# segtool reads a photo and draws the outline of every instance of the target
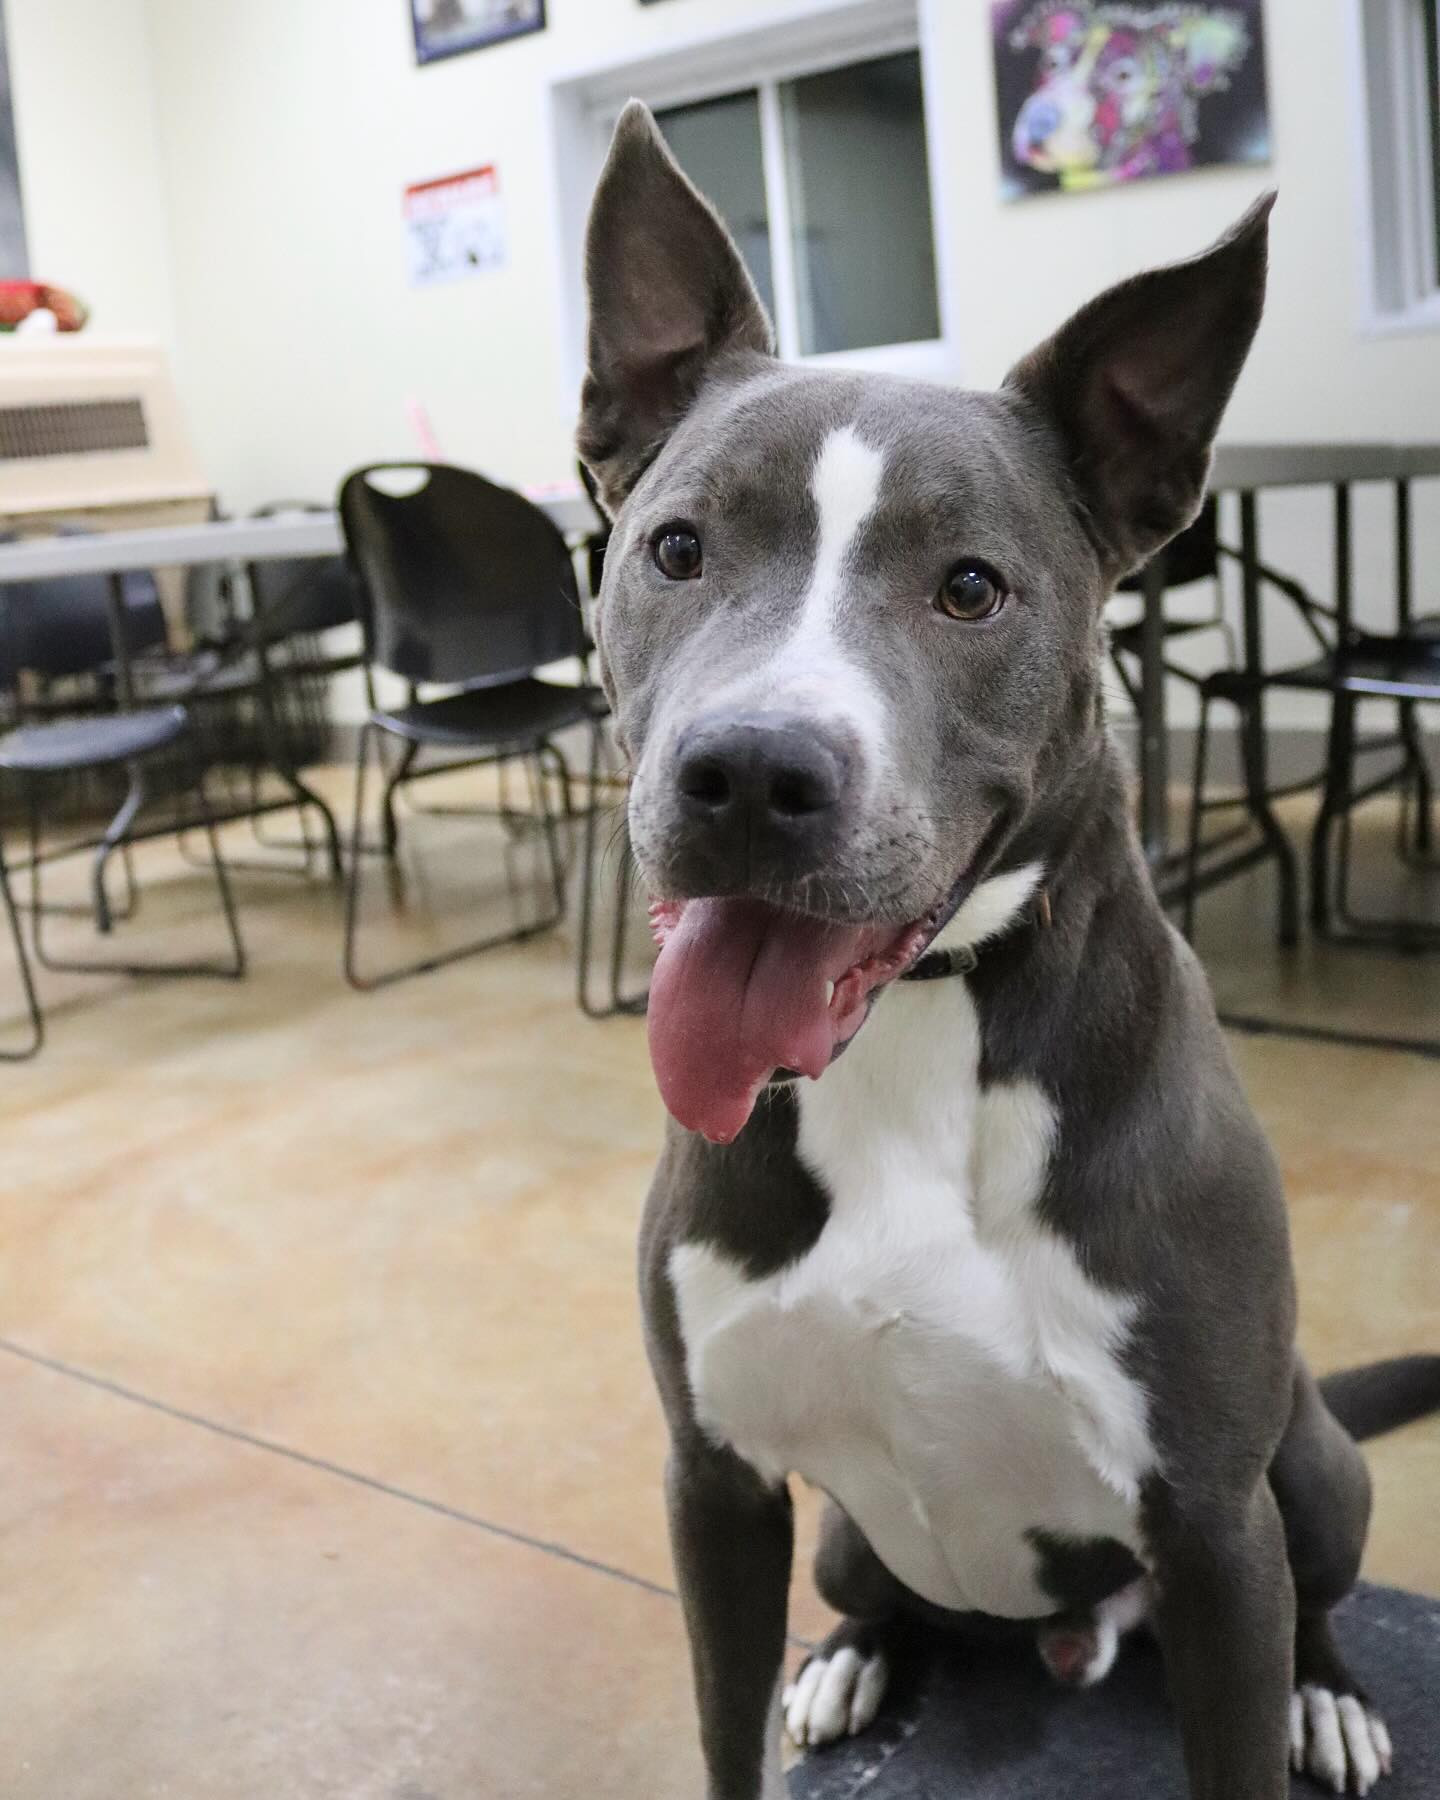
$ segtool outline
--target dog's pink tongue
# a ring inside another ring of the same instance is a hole
[[[650,1051],[661,1094],[669,1111],[683,1125],[720,1144],[732,1141],[746,1124],[760,1091],[777,1067],[819,1078],[837,1046],[859,1027],[867,985],[845,974],[867,955],[878,932],[873,927],[833,925],[782,912],[749,899],[690,900],[665,938],[652,979],[648,1011]],[[826,989],[839,982],[833,1005]]]

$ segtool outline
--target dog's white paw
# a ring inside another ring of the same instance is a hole
[[[1306,1773],[1339,1796],[1349,1793],[1365,1796],[1392,1767],[1392,1746],[1385,1722],[1353,1695],[1338,1695],[1323,1686],[1305,1685],[1292,1695],[1290,1720],[1291,1760],[1296,1773]]]
[[[785,1691],[782,1702],[787,1734],[798,1747],[814,1747],[862,1732],[875,1720],[888,1685],[889,1669],[883,1653],[863,1655],[859,1649],[847,1644],[828,1655],[822,1648],[804,1664],[794,1684]]]

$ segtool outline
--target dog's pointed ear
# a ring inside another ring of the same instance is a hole
[[[1033,399],[1059,432],[1086,523],[1112,580],[1140,565],[1194,518],[1204,495],[1214,437],[1260,321],[1266,284],[1268,218],[1276,196],[1266,194],[1211,248],[1193,259],[1139,275],[1099,295],[1012,370],[1004,385]]]
[[[708,365],[719,355],[736,350],[772,353],[772,333],[762,304],[726,227],[674,161],[647,106],[631,100],[620,117],[592,204],[585,251],[589,309],[588,358],[577,441],[581,457],[595,476],[605,506],[614,513],[696,395]]]

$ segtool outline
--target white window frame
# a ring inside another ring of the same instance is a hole
[[[1363,324],[1370,334],[1440,330],[1440,268],[1437,264],[1432,117],[1427,89],[1424,8],[1440,6],[1440,0],[1351,0],[1359,154]]]
[[[638,95],[658,111],[751,89],[758,92],[767,202],[770,218],[777,335],[782,355],[808,365],[878,370],[951,383],[961,379],[945,243],[949,213],[936,120],[939,89],[930,26],[931,0],[811,0],[737,28],[665,41],[661,49],[556,75],[548,90],[559,302],[557,324],[565,405],[573,412],[584,365],[583,235],[586,215],[614,122],[627,99]],[[800,340],[798,291],[785,169],[780,87],[784,81],[906,51],[920,54],[929,178],[939,337],[930,340],[800,357],[795,352]]]

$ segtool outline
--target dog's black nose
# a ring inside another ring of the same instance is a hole
[[[782,716],[751,715],[701,722],[688,729],[677,746],[675,776],[681,817],[695,847],[707,857],[730,864],[743,859],[751,876],[788,872],[788,865],[813,861],[830,841],[848,789],[849,757],[811,722]]]

